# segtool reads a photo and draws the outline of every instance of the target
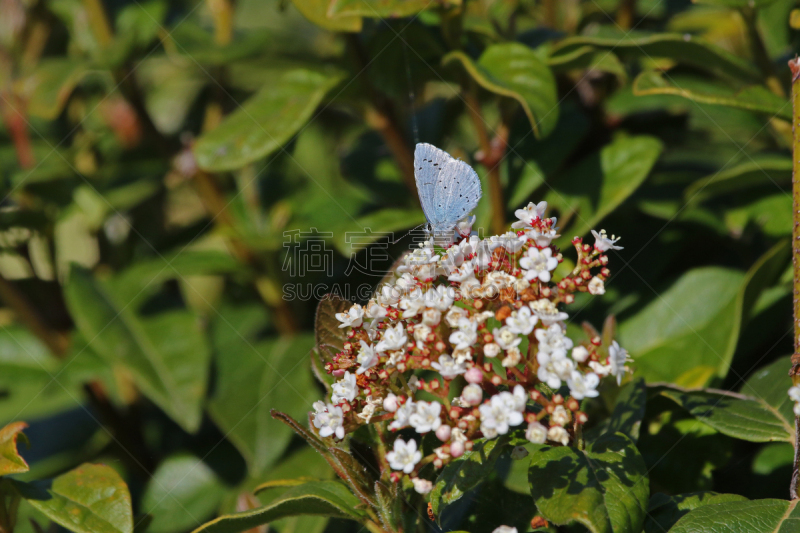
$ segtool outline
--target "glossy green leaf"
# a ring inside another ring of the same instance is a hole
[[[460,457],[447,464],[437,478],[429,499],[435,516],[440,517],[447,507],[464,496],[466,492],[477,486],[493,471],[496,460],[511,441],[506,435],[495,439],[481,439],[475,440],[472,450],[466,452]]]
[[[160,464],[149,481],[142,498],[142,510],[153,518],[147,529],[150,533],[176,533],[193,529],[201,525],[203,521],[211,517],[226,491],[226,487],[210,467],[200,458],[190,455],[181,454],[169,457]]]
[[[90,345],[109,365],[121,367],[130,372],[139,388],[187,431],[192,432],[198,428],[201,420],[202,406],[208,379],[210,350],[197,318],[193,314],[182,311],[172,311],[146,318],[138,317],[125,301],[120,301],[110,287],[99,282],[86,270],[73,267],[65,291],[65,297],[72,316],[84,337],[89,340]]]
[[[108,466],[87,463],[51,480],[29,484],[15,481],[16,489],[31,505],[50,519],[69,530],[78,533],[133,533],[133,516],[130,493],[125,483],[116,471]]]
[[[489,46],[476,61],[461,51],[452,52],[443,58],[445,64],[458,61],[478,84],[488,91],[517,100],[524,109],[536,137],[545,137],[551,133],[558,120],[559,110],[555,79],[549,67],[533,49],[519,43],[504,43]]]
[[[26,111],[30,115],[48,120],[54,120],[62,111],[68,99],[76,87],[90,71],[90,66],[85,60],[68,58],[50,58],[40,61],[36,69],[23,79],[17,82],[17,90],[25,96],[27,104]]]
[[[645,522],[644,533],[663,533],[669,530],[679,519],[687,514],[692,510],[702,506],[728,502],[745,502],[747,498],[734,494],[720,494],[712,492],[697,492],[677,495],[668,495],[660,492],[651,497],[648,508],[648,515]]]
[[[217,370],[216,390],[209,404],[211,416],[246,459],[252,477],[259,477],[281,455],[292,436],[292,430],[270,416],[270,409],[280,410],[301,421],[307,420],[307,415],[313,402],[319,399],[319,392],[315,389],[309,369],[309,354],[314,344],[313,337],[308,335],[257,342],[244,331],[241,335],[237,328],[241,327],[235,315],[223,313],[214,324],[215,359]]]
[[[787,193],[782,192],[761,198],[743,207],[727,210],[724,214],[725,224],[733,235],[741,235],[749,223],[759,227],[764,234],[771,237],[782,237],[791,234],[792,228],[792,197]]]
[[[354,32],[360,32],[363,24],[361,17],[345,14],[334,16],[329,16],[328,11],[331,3],[330,0],[291,0],[295,7],[311,22],[327,30],[333,31]]]
[[[328,15],[335,18],[346,16],[350,17],[357,16],[371,18],[397,18],[415,15],[425,9],[433,8],[435,6],[428,0],[330,0]],[[460,6],[463,0],[444,0],[441,2],[437,2],[436,6]]]
[[[221,516],[194,530],[194,533],[237,533],[290,516],[307,515],[325,516],[360,521],[365,515],[356,508],[360,502],[343,484],[337,481],[317,481],[303,484],[286,491],[281,497],[264,506],[248,511]]]
[[[646,71],[637,76],[633,83],[633,91],[635,95],[640,96],[664,94],[665,95],[676,95],[700,103],[729,107],[762,113],[791,121],[791,106],[787,100],[776,95],[763,86],[750,86],[738,91],[733,91],[721,85],[713,86],[706,84],[696,87],[692,84],[683,80],[679,83],[665,75],[654,71]]]
[[[17,438],[22,433],[24,441],[25,437],[22,431],[29,425],[24,422],[13,422],[0,429],[0,476],[25,472],[29,470],[28,464],[19,454],[17,447]]]
[[[633,443],[621,433],[602,437],[582,450],[570,447],[545,447],[532,456],[529,477],[531,492],[538,509],[547,520],[557,525],[564,525],[577,522],[585,526],[593,533],[633,533],[641,531],[646,513],[649,495],[649,485],[645,463]]]
[[[194,152],[200,167],[210,171],[221,171],[237,169],[264,157],[278,149],[303,127],[327,93],[343,79],[343,74],[334,72],[326,73],[301,69],[296,69],[284,73],[278,80],[265,86],[229,116],[216,128],[200,137],[194,147]]]
[[[642,184],[649,174],[661,153],[663,146],[658,139],[648,136],[618,138],[572,168],[567,176],[553,183],[552,189],[546,197],[547,201],[563,213],[576,211],[576,222],[565,235],[565,239],[571,239],[573,235],[584,235],[592,229],[599,229],[598,224],[614,210]]]
[[[664,386],[659,393],[680,405],[695,417],[725,435],[754,442],[793,441],[794,426],[787,423],[773,407],[760,399],[723,391],[716,392],[697,390],[686,390]]]
[[[795,418],[793,407],[793,403],[786,393],[792,385],[792,380],[787,369],[791,368],[791,356],[784,356],[752,373],[738,392],[754,398],[767,405],[780,416],[786,425],[793,427]]]
[[[555,73],[567,72],[571,70],[586,70],[596,72],[604,72],[616,75],[623,84],[627,79],[627,73],[624,66],[613,52],[609,51],[597,51],[592,45],[576,48],[568,53],[562,54],[548,59],[548,63]]]
[[[749,158],[740,164],[728,168],[724,168],[713,174],[692,183],[686,190],[684,196],[687,202],[696,203],[718,195],[740,191],[769,184],[781,186],[791,182],[792,162],[790,157],[779,155],[766,155],[759,157]]]
[[[599,424],[586,433],[587,439],[595,439],[605,434],[622,433],[635,442],[638,440],[641,424],[644,417],[647,397],[647,389],[643,379],[636,379],[623,387],[620,391],[610,417]]]
[[[594,34],[567,38],[559,42],[551,52],[551,58],[574,52],[578,48],[589,46],[606,50],[613,50],[617,54],[624,57],[667,58],[682,63],[698,67],[704,70],[709,69],[732,77],[748,79],[755,81],[761,79],[758,70],[749,62],[721,48],[690,34],[668,33],[650,33],[637,31],[625,32],[607,27],[597,27]]]
[[[638,313],[621,324],[619,330],[620,343],[631,353],[637,373],[650,382],[665,381],[688,387],[705,386],[713,376],[724,377],[727,373],[738,339],[743,317],[747,315],[763,289],[784,269],[787,250],[786,243],[779,243],[758,260],[745,275],[737,271],[715,267],[706,267],[690,270],[665,291],[657,295],[653,301]]]
[[[798,500],[791,501],[770,499],[742,502],[738,501],[706,505],[692,511],[681,519],[670,529],[670,533],[717,533],[721,531],[728,533],[792,533],[797,531],[797,524],[800,519],[800,511],[797,507]]]

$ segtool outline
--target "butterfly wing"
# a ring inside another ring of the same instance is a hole
[[[451,158],[445,165],[439,175],[439,180],[434,197],[435,214],[434,219],[431,223],[436,228],[443,231],[450,231],[459,219],[469,215],[477,205],[482,195],[480,180],[476,172],[465,162]]]
[[[434,220],[437,214],[435,207],[434,199],[441,171],[452,158],[449,154],[427,143],[417,143],[414,157],[415,179],[422,208],[428,222],[434,225]]]

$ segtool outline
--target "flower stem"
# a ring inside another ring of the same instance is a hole
[[[792,366],[789,372],[795,385],[800,381],[800,59],[796,58],[788,62],[792,74],[791,95],[793,112],[792,123],[793,175],[792,180],[793,217],[792,240],[793,280],[794,342],[794,353],[791,359]],[[795,424],[795,450],[792,477],[790,487],[790,498],[794,501],[798,496],[798,478],[800,471],[800,449],[798,445],[800,434],[800,417],[796,417]]]

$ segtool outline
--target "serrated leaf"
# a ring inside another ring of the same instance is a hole
[[[429,0],[331,0],[327,15],[334,18],[358,16],[369,18],[396,18],[412,16],[426,9],[437,7],[460,6],[463,0],[441,0],[434,3]]]
[[[576,223],[569,229],[569,236],[586,234],[592,229],[599,229],[598,224],[636,190],[645,180],[660,156],[663,146],[658,139],[648,136],[635,136],[637,137],[618,138],[572,168],[567,176],[553,184],[553,188],[546,197],[547,201],[563,213],[577,211]]]
[[[0,476],[18,473],[26,472],[30,469],[27,463],[19,454],[17,447],[17,438],[28,425],[26,422],[13,422],[0,429]],[[23,439],[25,438],[23,433]]]
[[[343,484],[337,481],[318,481],[303,484],[286,491],[281,497],[262,507],[248,511],[222,516],[211,521],[196,529],[193,533],[238,533],[285,517],[307,515],[324,516],[361,521],[365,516],[355,508],[361,503]]]
[[[466,452],[460,457],[447,464],[437,478],[429,499],[434,515],[440,518],[447,507],[464,496],[464,494],[481,483],[492,470],[497,459],[512,439],[506,436],[493,439],[475,439],[472,450]]]
[[[238,109],[225,118],[219,126],[201,136],[194,147],[194,153],[200,168],[215,172],[237,169],[267,156],[285,144],[307,121],[327,93],[343,79],[343,74],[337,72],[325,73],[303,69],[296,69],[284,73],[278,80],[265,86]]]
[[[798,500],[791,501],[770,499],[743,502],[739,501],[729,502],[703,506],[692,511],[681,519],[670,529],[670,533],[717,533],[723,530],[727,533],[791,533],[797,530],[796,525],[800,517],[800,511],[797,507]]]
[[[239,335],[235,328],[239,324],[224,314],[214,325],[214,341],[217,372],[216,390],[209,404],[211,417],[238,449],[247,462],[252,478],[262,475],[271,464],[282,455],[292,436],[292,429],[269,416],[271,408],[281,410],[300,420],[305,420],[313,402],[320,398],[313,384],[309,370],[308,357],[314,341],[309,335],[263,341],[252,340],[246,335]]]
[[[697,88],[683,80],[679,85],[659,72],[653,71],[645,71],[638,75],[632,84],[633,92],[636,96],[659,95],[676,95],[699,103],[729,107],[762,113],[781,118],[791,121],[791,106],[787,100],[776,95],[765,87],[756,85],[746,87],[737,91],[730,90],[721,85],[712,86],[707,83]]]
[[[210,349],[196,316],[186,311],[171,311],[147,318],[139,317],[106,286],[94,279],[88,271],[73,267],[64,291],[67,304],[79,330],[89,342],[92,349],[111,366],[119,366],[130,372],[142,392],[189,432],[194,432],[200,424],[209,368]]]
[[[651,33],[636,31],[626,32],[601,26],[593,35],[570,37],[559,42],[551,51],[551,58],[574,52],[576,48],[587,46],[613,51],[617,54],[623,56],[667,58],[706,70],[709,69],[729,76],[756,81],[760,79],[759,71],[749,62],[723,49],[690,34],[670,33]]]
[[[621,434],[603,436],[584,450],[567,447],[545,447],[532,455],[529,476],[531,492],[538,509],[547,520],[557,525],[564,525],[577,522],[585,526],[593,533],[635,533],[641,531],[646,513],[649,491],[647,471],[644,461],[631,440]]]
[[[519,43],[504,43],[488,46],[477,61],[460,51],[451,52],[443,58],[443,64],[459,61],[474,80],[482,87],[491,92],[517,100],[523,108],[537,138],[545,137],[551,133],[557,123],[559,112],[557,91],[554,77],[548,66],[533,49]]]
[[[713,492],[696,492],[687,494],[669,495],[662,493],[657,493],[650,499],[647,518],[645,522],[644,533],[662,533],[668,531],[679,519],[694,509],[706,505],[729,502],[737,502],[748,501],[744,496],[733,494],[720,494]]]
[[[69,530],[78,533],[133,533],[133,516],[130,493],[125,483],[116,471],[105,465],[87,463],[51,480],[28,484],[20,482],[14,482],[18,491],[32,506],[55,522]]]

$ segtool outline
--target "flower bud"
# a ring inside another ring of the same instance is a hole
[[[385,411],[390,412],[395,412],[398,407],[397,397],[394,393],[389,393],[383,401],[383,407]]]
[[[442,425],[436,430],[435,435],[440,441],[445,442],[449,440],[451,435],[451,427],[448,425]]]
[[[480,386],[476,384],[470,384],[465,387],[462,391],[461,396],[462,400],[467,404],[472,406],[476,406],[480,404],[483,398],[483,392]]]
[[[483,372],[477,367],[473,367],[468,369],[464,375],[466,381],[471,384],[476,384],[480,383],[483,379]]]
[[[465,448],[464,444],[461,442],[453,442],[450,447],[450,453],[453,458],[457,458],[464,454]]]

